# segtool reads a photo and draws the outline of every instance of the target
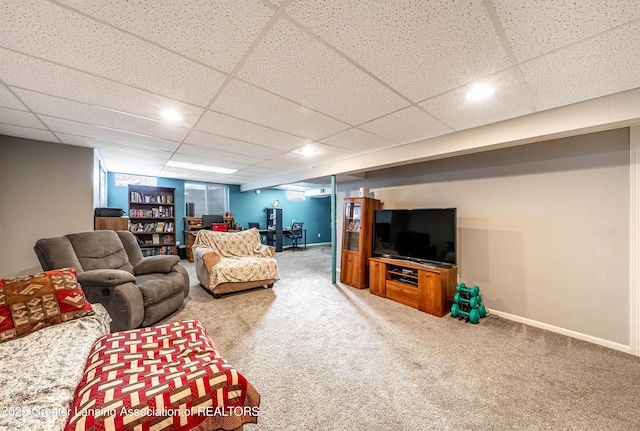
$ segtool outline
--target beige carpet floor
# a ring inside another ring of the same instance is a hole
[[[640,430],[640,358],[489,315],[476,326],[447,317],[438,318],[347,286],[331,284],[330,246],[316,246],[304,251],[276,253],[282,279],[271,289],[260,289],[215,299],[199,286],[192,263],[184,262],[192,277],[191,293],[183,308],[166,320],[199,319],[207,329],[220,353],[242,373],[261,394],[259,425],[247,426],[246,430],[274,431],[295,430]]]

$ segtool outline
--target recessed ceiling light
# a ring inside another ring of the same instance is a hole
[[[306,156],[310,156],[314,155],[318,152],[317,149],[310,145],[307,145],[293,152]]]
[[[483,99],[491,95],[495,92],[495,88],[485,84],[481,84],[473,87],[467,94],[467,100],[478,100]]]
[[[183,120],[183,118],[177,111],[173,110],[166,110],[162,111],[161,115],[165,120],[173,122],[179,122]]]
[[[166,165],[168,166],[186,169],[203,171],[219,173],[228,174],[236,172],[237,170],[206,165],[195,164],[191,163],[175,161],[168,161]]]

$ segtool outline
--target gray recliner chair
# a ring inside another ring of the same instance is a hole
[[[190,285],[188,272],[179,262],[179,256],[165,255],[144,257],[134,235],[128,231],[114,231],[101,230],[70,234],[64,236],[37,240],[34,248],[43,270],[49,270],[70,267],[76,268],[77,278],[88,300],[92,303],[101,303],[108,311],[112,319],[111,328],[112,332],[152,325],[180,308],[188,294]]]

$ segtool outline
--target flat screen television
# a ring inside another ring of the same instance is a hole
[[[445,266],[456,265],[456,208],[436,208],[432,209],[390,209],[376,210],[373,237],[373,255],[378,256],[412,260],[419,262],[438,264]]]

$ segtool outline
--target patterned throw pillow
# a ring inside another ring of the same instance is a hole
[[[42,328],[84,316],[94,314],[93,310],[76,279],[75,268],[64,268],[11,279],[0,279],[0,342],[9,340],[26,335]]]

